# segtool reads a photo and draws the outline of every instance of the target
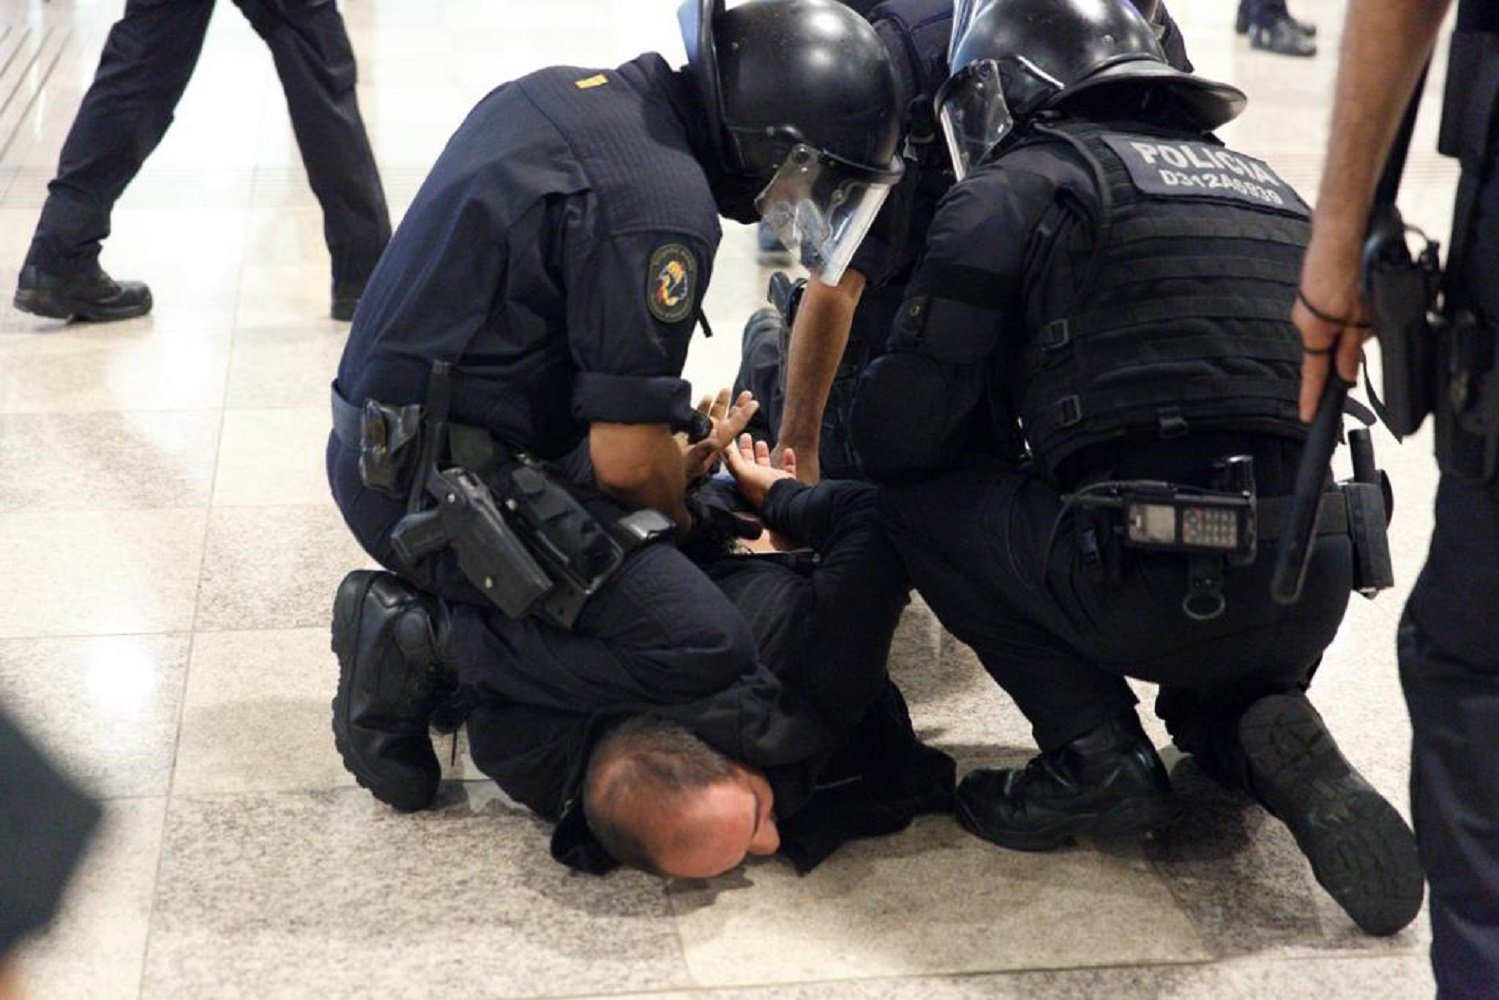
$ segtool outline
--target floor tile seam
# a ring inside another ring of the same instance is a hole
[[[145,917],[145,927],[140,950],[140,963],[134,998],[143,997],[153,935],[161,877],[167,849],[172,798],[170,792],[171,782],[168,781],[168,794],[162,797],[160,834],[156,862],[152,873],[150,885],[150,901]],[[176,747],[174,743],[172,760],[175,773]],[[181,720],[181,709],[179,705],[179,736]],[[186,684],[186,670],[184,670],[184,692]]]
[[[182,791],[170,790],[162,795],[181,802],[208,801],[254,797],[267,797],[284,798],[350,791],[363,791],[350,775],[346,782],[313,786],[270,788],[248,788],[229,791]],[[443,777],[442,785],[463,785],[489,786],[494,784],[492,779],[482,776],[469,778]],[[526,810],[524,806],[509,799],[501,793],[504,801],[513,802],[517,810]],[[143,794],[135,796],[118,796],[122,798],[152,798],[160,796]],[[391,815],[400,815],[392,811]],[[526,815],[531,815],[528,809]]]
[[[0,513],[10,516],[24,515],[91,514],[153,513],[169,513],[182,514],[202,511],[206,514],[213,509],[207,504],[193,504],[191,505],[123,506],[96,506],[0,509]],[[158,629],[154,632],[190,632],[190,629]]]
[[[78,633],[0,636],[0,644],[15,641],[29,642],[43,640],[112,639],[141,638],[169,638],[181,636],[191,637],[192,633],[186,629],[139,632]]]
[[[85,410],[43,411],[22,411],[0,412],[0,419],[12,417],[77,417],[111,415],[131,416],[136,415],[195,415],[224,412],[224,407],[179,407],[163,409],[120,408],[101,408]]]
[[[162,834],[152,881],[151,903],[147,915],[140,971],[136,992],[137,998],[143,995],[154,933],[155,915],[161,887],[161,874],[165,865],[172,805],[177,779],[177,762],[182,746],[182,734],[187,705],[187,693],[198,634],[196,626],[203,609],[204,579],[208,563],[212,508],[221,461],[226,420],[221,416],[228,400],[230,378],[226,367],[218,401],[219,423],[209,477],[208,511],[204,521],[189,638],[182,681],[183,691],[172,741],[171,768],[163,814]],[[241,245],[234,298],[234,315],[238,314],[243,287],[244,249]],[[228,358],[232,359],[237,325],[229,328]]]
[[[1134,964],[1116,962],[1097,965],[1071,965],[982,970],[926,971],[904,975],[886,973],[864,976],[814,978],[745,984],[697,985],[612,992],[540,993],[514,997],[510,1000],[591,1000],[598,997],[628,997],[644,995],[685,995],[742,993],[749,990],[788,990],[848,983],[878,982],[919,983],[941,980],[979,980],[989,978],[1018,978],[1024,976],[1143,970],[1187,969],[1194,968],[1206,970],[1224,967],[1220,960],[1187,959],[1182,961],[1156,960]]]

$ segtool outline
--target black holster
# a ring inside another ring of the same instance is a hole
[[[1364,247],[1360,278],[1380,345],[1383,379],[1382,417],[1393,434],[1399,439],[1416,431],[1433,410],[1437,384],[1437,342],[1443,320],[1434,312],[1441,275],[1438,243],[1423,238],[1426,246],[1413,257],[1406,239],[1409,231],[1395,205],[1384,205],[1376,212]]]
[[[1483,186],[1499,184],[1499,177],[1493,176],[1499,120],[1499,35],[1461,30],[1453,34],[1438,150],[1461,161],[1462,169],[1454,213],[1452,248],[1444,288],[1446,326],[1442,333],[1438,375],[1436,449],[1442,471],[1491,482],[1499,475],[1499,316],[1474,315],[1467,282],[1492,280],[1492,275],[1478,273],[1468,260]]]
[[[407,514],[394,527],[390,541],[398,559],[411,566],[442,549],[452,549],[463,574],[501,611],[515,620],[532,615],[568,630],[587,602],[619,568],[631,549],[671,532],[672,522],[655,510],[638,511],[607,521],[594,516],[547,468],[522,451],[504,446],[485,429],[447,423],[452,376],[446,364],[435,364],[427,405],[392,406],[370,399],[358,410],[334,393],[334,424],[341,441],[358,446],[360,477],[366,487],[391,497],[407,499]],[[357,441],[349,441],[357,424]]]

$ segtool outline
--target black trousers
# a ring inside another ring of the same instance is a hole
[[[483,700],[499,699],[572,713],[650,713],[678,721],[714,747],[740,761],[764,767],[796,762],[832,748],[833,736],[802,701],[793,697],[760,661],[754,635],[742,615],[715,585],[669,542],[659,541],[639,547],[588,602],[570,631],[533,618],[512,620],[490,604],[462,573],[452,552],[445,549],[414,566],[403,563],[389,542],[390,532],[404,513],[405,504],[364,487],[358,476],[356,453],[331,436],[326,460],[335,500],[358,541],[374,559],[423,590],[445,598],[450,618],[441,655]],[[611,501],[586,486],[572,486],[588,507],[603,514]]]
[[[129,0],[123,16],[110,30],[96,75],[70,130],[25,263],[60,274],[87,274],[96,267],[101,241],[109,235],[112,208],[166,132],[201,51],[215,0]],[[354,55],[337,4],[286,0],[234,0],[272,52],[310,184],[323,209],[334,283],[359,283],[368,277],[390,236],[389,214],[374,158],[356,100]]]
[[[1317,539],[1302,600],[1289,608],[1273,603],[1268,589],[1273,560],[1263,553],[1252,566],[1225,571],[1223,614],[1209,622],[1190,619],[1181,606],[1187,591],[1187,562],[1176,556],[1122,551],[1117,584],[1083,554],[1074,514],[1063,512],[1059,493],[1024,467],[1007,466],[988,457],[973,457],[962,467],[931,480],[884,489],[881,502],[893,537],[917,588],[949,631],[973,648],[985,667],[1026,716],[1043,751],[1058,748],[1135,705],[1125,676],[1162,684],[1164,697],[1157,706],[1184,750],[1216,754],[1215,738],[1251,702],[1264,695],[1303,687],[1342,619],[1351,587],[1351,553],[1346,536]]]
[[[1452,1000],[1495,996],[1499,989],[1499,616],[1499,479],[1480,481],[1488,439],[1460,428],[1445,405],[1451,397],[1445,383],[1438,390],[1437,437],[1442,477],[1436,498],[1434,531],[1427,560],[1402,617],[1398,647],[1402,683],[1412,722],[1412,813],[1422,860],[1428,876],[1433,937],[1432,962],[1441,998]],[[1488,379],[1499,379],[1499,286],[1492,280],[1499,263],[1499,150],[1489,138],[1489,154],[1478,178],[1465,257],[1448,290],[1449,302],[1471,310],[1488,329]]]
[[[1412,722],[1412,808],[1421,857],[1429,878],[1433,967],[1441,996],[1460,1000],[1491,996],[1499,981],[1499,624],[1499,483],[1484,484],[1446,474],[1437,492],[1435,529],[1427,562],[1402,616],[1398,644],[1401,678]]]
[[[1287,0],[1240,0],[1240,14],[1247,17],[1251,25],[1264,25],[1288,14]]]

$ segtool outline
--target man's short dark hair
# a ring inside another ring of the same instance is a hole
[[[621,864],[655,874],[662,874],[646,843],[639,809],[643,803],[657,804],[683,792],[702,788],[733,777],[733,762],[678,724],[650,715],[634,715],[607,732],[593,747],[584,780],[582,803],[585,822],[603,847]],[[627,806],[634,806],[635,816],[629,816]]]

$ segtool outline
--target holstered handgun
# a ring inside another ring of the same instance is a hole
[[[437,508],[406,515],[396,526],[390,540],[400,558],[410,565],[446,547],[452,548],[464,573],[507,617],[524,618],[553,588],[552,581],[496,507],[491,492],[473,474],[460,468],[428,472],[427,491],[439,502]]]
[[[1405,223],[1393,203],[1377,207],[1362,254],[1361,279],[1364,296],[1370,307],[1372,324],[1380,342],[1383,373],[1383,420],[1398,439],[1415,432],[1433,410],[1437,384],[1437,338],[1442,320],[1434,309],[1441,279],[1439,244]],[[1414,234],[1425,244],[1414,257],[1411,253],[1407,235]]]

